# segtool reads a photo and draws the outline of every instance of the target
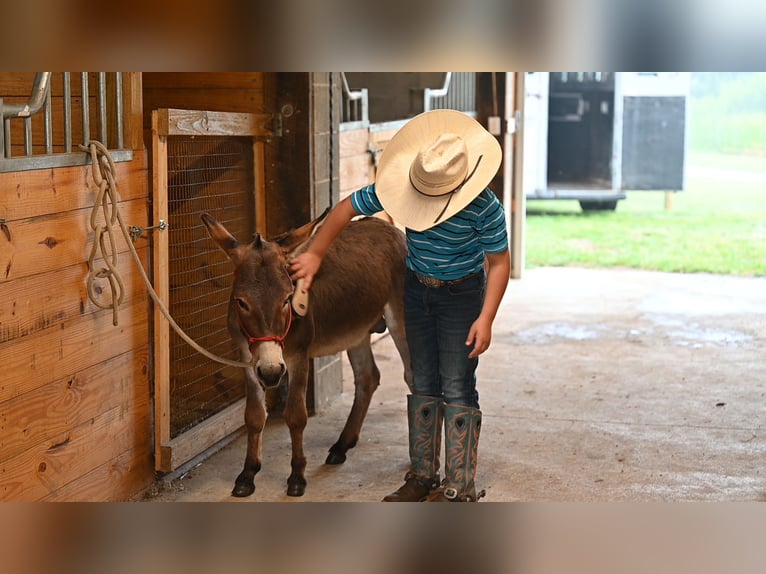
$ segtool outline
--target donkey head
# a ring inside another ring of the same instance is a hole
[[[291,299],[294,287],[287,270],[284,253],[277,244],[263,240],[258,233],[252,243],[242,245],[228,232],[224,226],[205,213],[201,217],[211,237],[235,265],[234,279],[229,306],[229,327],[235,340],[246,339],[251,356],[251,360],[256,376],[264,389],[277,386],[287,371],[282,351],[292,322]]]

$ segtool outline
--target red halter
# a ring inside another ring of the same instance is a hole
[[[285,344],[285,340],[289,333],[292,322],[292,309],[289,311],[287,325],[285,332],[282,336],[270,335],[259,337],[254,337],[250,335],[243,323],[239,310],[237,308],[237,316],[241,332],[248,338],[249,345],[253,345],[254,343],[265,342],[278,342],[284,350]]]
[[[285,344],[285,340],[289,333],[291,327],[293,314],[292,305],[290,304],[290,310],[288,316],[287,326],[285,332],[282,336],[270,335],[262,337],[254,337],[250,335],[243,323],[239,309],[240,308],[236,308],[237,316],[240,329],[243,335],[247,336],[249,345],[261,342],[278,342],[284,350]],[[236,279],[237,276],[237,269],[234,269],[233,274]],[[290,301],[293,299],[291,294]]]

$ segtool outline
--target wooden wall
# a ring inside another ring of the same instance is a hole
[[[126,297],[119,314],[119,326],[113,326],[111,311],[98,309],[86,296],[87,261],[93,238],[88,225],[94,198],[89,166],[0,174],[0,216],[7,221],[0,236],[0,479],[0,500],[117,500],[130,497],[152,482],[148,309],[146,292],[126,250],[126,241],[119,239],[120,267],[126,286]],[[120,209],[130,224],[147,225],[146,153],[137,150],[134,161],[116,164],[121,196]],[[144,264],[148,265],[147,239],[140,239],[136,244]],[[98,297],[107,303],[112,295],[103,282]]]
[[[0,501],[75,500],[127,500],[153,482],[148,303],[146,292],[123,239],[118,240],[119,269],[125,284],[125,297],[115,327],[111,311],[98,308],[86,295],[87,262],[94,237],[89,225],[95,193],[89,166],[0,173],[0,264],[0,476]],[[121,200],[119,206],[128,224],[148,225],[147,158],[141,135],[140,73],[124,73],[125,147],[134,149],[134,160],[115,164]],[[5,72],[0,73],[0,96],[6,101],[27,101],[35,75]],[[53,74],[53,109],[61,108],[61,74]],[[144,237],[135,243],[144,266],[149,267],[149,247]],[[98,281],[96,297],[103,303],[109,302],[112,294],[103,279]],[[74,145],[82,137],[80,121],[73,121]],[[79,74],[72,74],[72,93],[79,94]],[[63,133],[54,121],[54,141],[63,142]],[[33,119],[35,141],[42,141],[41,129]]]
[[[87,261],[93,239],[88,225],[94,198],[89,166],[0,173],[0,270],[0,501],[73,500],[124,500],[136,496],[154,481],[152,412],[151,311],[148,297],[121,238],[118,242],[126,295],[116,327],[112,323],[112,311],[97,308],[86,296]],[[337,202],[337,127],[337,118],[324,118],[333,84],[331,74],[287,73],[135,73],[126,73],[124,101],[127,113],[126,148],[134,150],[134,160],[116,164],[122,212],[128,224],[149,225],[150,163],[150,110],[163,107],[283,114],[283,135],[266,143],[265,182],[267,190],[267,236],[304,223],[324,204]],[[34,74],[0,73],[0,96],[14,102],[27,100]],[[149,240],[144,236],[135,243],[145,268],[149,267]],[[82,137],[79,119],[73,118],[74,144]],[[42,143],[42,127],[33,122],[35,142]],[[107,301],[111,297],[106,287],[97,295]],[[73,73],[72,86],[76,96],[79,77]],[[54,99],[62,88],[54,78]],[[54,125],[55,141],[60,141],[59,129]]]
[[[340,197],[344,198],[360,188],[374,182],[376,169],[376,159],[399,128],[394,128],[382,130],[372,130],[368,127],[341,131],[339,135],[340,141]]]

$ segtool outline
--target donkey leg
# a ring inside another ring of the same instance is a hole
[[[413,393],[413,378],[411,364],[411,357],[407,341],[404,316],[404,308],[403,299],[396,298],[384,307],[384,314],[388,329],[402,361],[404,369],[404,378],[410,392]]]
[[[262,433],[267,417],[264,398],[265,394],[259,383],[255,379],[252,369],[247,369],[247,393],[245,415],[245,422],[248,438],[247,451],[243,470],[236,479],[232,494],[236,497],[246,497],[251,495],[255,489],[254,479],[257,472],[261,469],[262,451]]]
[[[291,467],[292,471],[287,480],[287,495],[296,497],[303,496],[307,483],[305,477],[306,459],[303,448],[303,435],[308,419],[306,403],[306,392],[309,368],[308,357],[290,357],[287,361],[289,377],[289,384],[287,400],[284,412],[284,418],[290,432],[292,447]]]
[[[353,404],[344,428],[335,444],[331,445],[325,464],[340,464],[346,461],[346,452],[357,444],[362,426],[365,418],[374,392],[379,385],[380,373],[375,362],[370,343],[370,339],[367,337],[357,345],[348,349],[347,353],[353,371],[355,391]]]

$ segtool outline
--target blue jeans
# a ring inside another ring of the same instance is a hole
[[[447,403],[479,409],[479,398],[476,386],[476,373],[478,358],[468,359],[471,348],[465,344],[471,326],[480,313],[483,303],[486,279],[484,274],[475,275],[458,284],[439,287],[430,287],[422,284],[412,272],[407,271],[404,290],[406,331],[412,362],[414,394],[441,397]]]

